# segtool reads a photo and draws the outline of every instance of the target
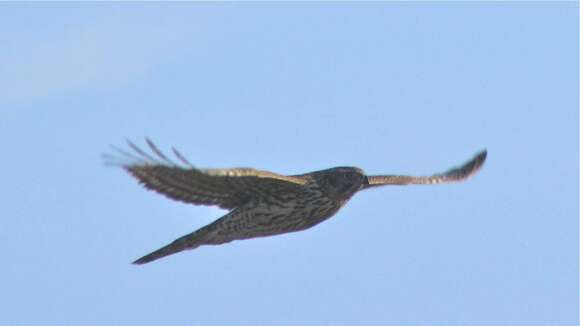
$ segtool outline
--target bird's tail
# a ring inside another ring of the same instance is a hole
[[[186,250],[194,249],[202,245],[206,234],[204,228],[203,228],[194,232],[177,239],[171,243],[134,261],[133,264],[140,265],[145,264],[164,257]]]

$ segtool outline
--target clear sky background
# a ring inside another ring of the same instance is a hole
[[[0,144],[2,149],[0,242],[3,256],[0,272],[0,325],[571,325],[578,325],[578,3],[444,3],[376,3],[214,4],[184,3],[0,4]],[[478,175],[464,183],[438,186],[390,187],[358,193],[337,216],[305,232],[199,248],[140,267],[129,262],[222,216],[226,211],[177,203],[145,190],[120,169],[105,167],[100,157],[110,144],[124,146],[126,137],[142,145],[145,135],[167,150],[174,145],[198,167],[250,166],[291,175],[341,165],[357,165],[369,173],[433,174],[463,162],[480,149],[488,148],[488,161]]]

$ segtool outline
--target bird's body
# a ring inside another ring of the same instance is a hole
[[[215,205],[231,211],[217,220],[137,260],[134,264],[143,264],[185,250],[193,249],[203,245],[217,245],[237,240],[268,236],[305,230],[333,216],[359,190],[382,185],[427,184],[460,181],[475,173],[485,161],[486,151],[481,152],[461,167],[452,169],[444,173],[425,177],[400,176],[396,175],[376,176],[367,176],[361,169],[354,167],[340,167],[298,175],[288,176],[279,175],[271,172],[246,168],[201,170],[193,167],[181,154],[174,149],[175,156],[182,161],[182,165],[176,164],[170,160],[147,139],[148,146],[158,157],[152,156],[131,143],[128,144],[139,156],[117,150],[131,159],[131,163],[118,163],[141,182],[147,188],[165,195],[169,198],[198,205]]]

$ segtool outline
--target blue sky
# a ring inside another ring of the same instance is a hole
[[[250,3],[130,3],[0,3],[0,144],[3,149],[0,236],[5,260],[0,272],[0,324],[25,325],[578,325],[578,5],[574,3],[440,3]],[[480,173],[466,183],[424,187],[387,187],[357,194],[337,216],[305,232],[201,248],[137,268],[130,261],[208,223],[226,213],[216,208],[187,206],[146,191],[121,170],[104,166],[99,155],[129,138],[141,144],[147,135],[165,150],[174,145],[199,167],[251,166],[291,175],[340,165],[359,166],[369,173],[435,173],[461,163],[483,147],[489,149],[488,161]]]

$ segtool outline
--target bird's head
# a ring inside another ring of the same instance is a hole
[[[317,172],[317,182],[325,193],[330,197],[337,200],[344,200],[348,199],[359,190],[366,181],[367,178],[364,173],[360,168],[352,167],[337,167]]]

